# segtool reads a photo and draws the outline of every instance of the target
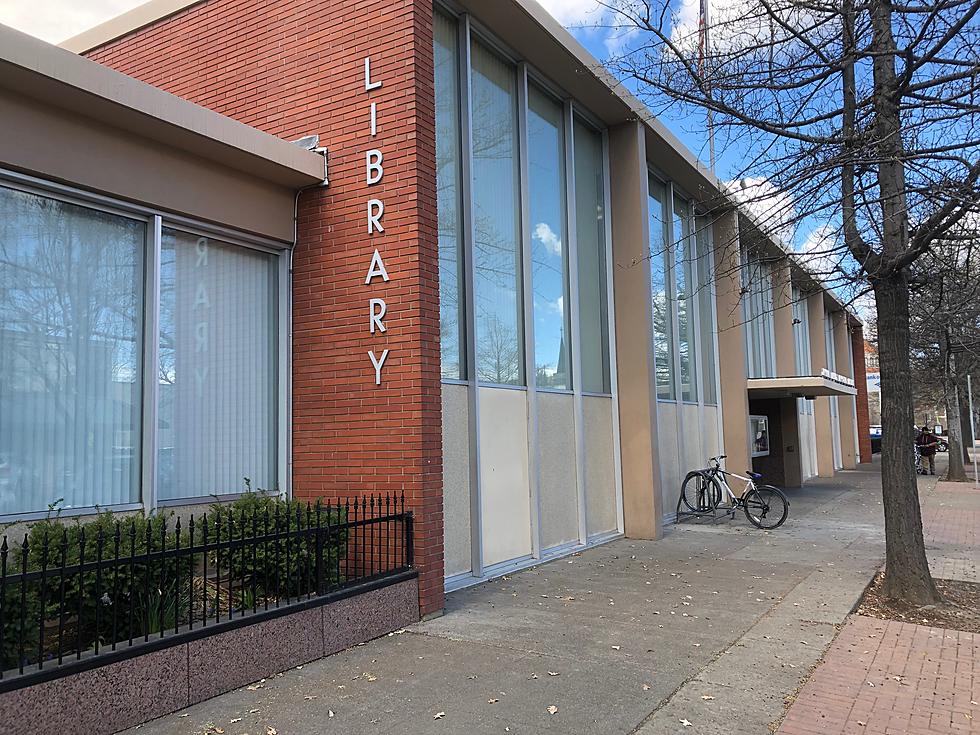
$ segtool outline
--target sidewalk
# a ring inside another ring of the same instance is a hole
[[[657,542],[624,540],[448,596],[446,615],[196,706],[140,727],[140,733],[212,733],[264,735],[273,727],[280,735],[312,733],[673,733],[766,733],[783,715],[787,702],[821,658],[884,556],[879,478],[876,466],[792,491],[789,522],[773,533],[759,532],[740,515],[732,522],[709,526],[681,524]],[[940,563],[975,569],[976,550],[952,544]],[[929,506],[941,519],[953,506]]]
[[[934,627],[879,620],[853,614],[788,713],[779,731],[782,735],[836,735],[844,733],[930,735],[938,733],[980,733],[980,635]],[[980,491],[971,484],[938,482],[934,490],[923,495],[923,525],[931,570],[935,577],[978,582],[977,565],[980,555]]]

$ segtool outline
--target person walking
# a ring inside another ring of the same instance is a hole
[[[915,440],[924,464],[928,465],[929,474],[935,475],[935,457],[939,443],[939,438],[930,430],[928,426],[923,425]]]

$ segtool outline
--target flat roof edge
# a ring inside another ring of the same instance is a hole
[[[178,12],[205,1],[206,0],[150,0],[150,1],[101,23],[61,42],[58,46],[73,53],[82,54],[130,34]]]
[[[50,105],[93,118],[111,121],[122,129],[135,132],[148,139],[193,152],[251,175],[296,188],[323,180],[325,173],[323,157],[275,136],[193,103],[95,62],[0,24],[0,67],[6,71],[0,75],[0,86]]]

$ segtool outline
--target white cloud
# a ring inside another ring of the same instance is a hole
[[[756,219],[760,225],[768,234],[777,238],[785,244],[793,242],[796,226],[796,211],[793,199],[790,193],[781,191],[768,180],[758,177],[748,177],[726,183],[728,190]]]
[[[540,222],[535,225],[532,237],[542,243],[550,254],[560,256],[562,252],[562,241],[546,222]]]
[[[0,0],[0,23],[37,37],[50,43],[59,43],[75,35],[144,3],[147,0],[40,0]]]
[[[603,7],[595,0],[539,0],[540,4],[565,27],[574,26],[593,25],[607,15],[607,9]]]

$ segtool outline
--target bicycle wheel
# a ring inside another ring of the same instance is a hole
[[[700,472],[690,472],[684,480],[681,491],[681,498],[683,503],[691,512],[700,513],[712,512],[722,499],[722,490],[716,479]]]
[[[746,494],[743,507],[746,516],[753,525],[761,529],[771,530],[780,527],[788,516],[789,502],[780,489],[768,485],[763,485],[752,489]]]

